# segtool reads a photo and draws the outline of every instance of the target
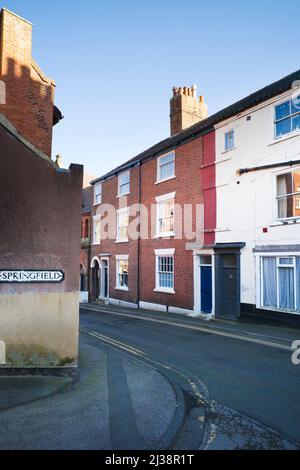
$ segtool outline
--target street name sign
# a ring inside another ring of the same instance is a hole
[[[19,270],[21,269],[13,270],[0,270],[0,283],[61,283],[64,279],[64,272],[61,270]]]

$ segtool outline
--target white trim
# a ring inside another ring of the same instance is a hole
[[[108,300],[109,296],[110,288],[110,274],[109,257],[101,257],[100,268],[101,273],[100,286],[100,293],[99,298],[104,300]],[[103,270],[104,272],[103,266],[103,262],[106,261],[107,263],[107,296],[102,295],[104,290],[104,281]]]
[[[155,185],[157,185],[164,182],[171,180],[176,178],[175,174],[174,176],[167,177],[160,180],[157,180],[155,183]]]
[[[127,260],[129,259],[129,255],[115,255],[115,257],[117,261],[122,260]]]
[[[100,268],[100,261],[98,257],[96,256],[94,256],[91,262],[91,266],[89,267],[93,268],[95,267],[94,264],[95,261],[97,261],[99,265]]]
[[[115,290],[123,291],[128,292],[129,292],[129,288],[127,287],[123,287],[115,286]]]
[[[155,292],[162,293],[175,294],[175,290],[172,288],[156,287],[156,288],[152,290]]]
[[[155,198],[157,203],[165,202],[172,199],[175,199],[176,194],[176,190],[175,192],[170,193],[159,196]]]
[[[141,309],[157,311],[163,312],[167,312],[167,308],[166,305],[152,303],[141,301],[139,303],[139,308]]]
[[[192,317],[197,316],[193,310],[185,309],[169,306],[168,309],[168,313],[181,314],[183,315]]]
[[[153,251],[155,251],[155,255],[158,256],[170,256],[175,254],[175,248],[170,248],[168,249],[157,249]]]
[[[213,318],[215,315],[215,254],[213,250],[205,249],[203,251],[199,250],[195,250],[193,253],[194,263],[193,261],[194,271],[194,312],[203,316],[203,318]],[[211,266],[212,270],[212,309],[211,313],[205,313],[201,312],[201,282],[200,267],[201,269],[200,258],[202,256],[211,256],[212,262],[211,264],[206,266]]]
[[[126,307],[136,309],[138,309],[138,305],[134,303],[120,300],[119,299],[109,298],[108,300],[111,305]]]

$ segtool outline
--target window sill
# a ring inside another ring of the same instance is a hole
[[[100,246],[101,244],[101,242],[94,242],[93,241],[92,246]]]
[[[268,145],[269,146],[275,145],[276,144],[280,142],[284,142],[285,141],[293,138],[298,137],[300,136],[300,131],[295,131],[295,132],[287,134],[281,137],[274,138]]]
[[[157,185],[161,183],[169,181],[176,178],[176,175],[175,175],[173,176],[172,176],[162,179],[157,180],[155,183],[155,185]]]
[[[124,292],[129,292],[129,288],[127,287],[120,287],[116,286],[115,289],[115,290],[126,291]]]
[[[227,154],[237,149],[237,147],[233,147],[233,148],[226,150],[222,151],[221,153],[222,155]]]
[[[93,206],[94,207],[96,207],[102,204],[102,200],[101,202],[95,203],[94,201]]]
[[[256,308],[263,310],[270,311],[272,311],[280,313],[281,312],[296,315],[300,315],[300,313],[299,311],[287,309],[274,307],[258,306],[257,304]]]
[[[116,240],[115,242],[116,244],[129,243],[129,240],[127,239],[125,240]]]
[[[152,291],[159,293],[162,293],[175,294],[175,290],[174,289],[164,288],[156,288]]]
[[[157,234],[153,237],[156,239],[162,238],[166,238],[175,237],[175,232],[167,232],[165,233]]]
[[[117,198],[121,198],[126,196],[130,194],[130,192],[128,192],[123,194],[119,194],[115,197]]]
[[[300,218],[298,217],[294,217],[296,218],[281,219],[277,220],[272,224],[271,223],[270,227],[282,226],[291,225],[299,224],[300,222]]]

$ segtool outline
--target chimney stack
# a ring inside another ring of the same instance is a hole
[[[204,101],[204,97],[201,95],[198,101],[197,94],[197,85],[193,85],[190,87],[173,87],[173,96],[170,101],[170,113],[171,135],[179,134],[183,130],[208,117],[207,106]]]

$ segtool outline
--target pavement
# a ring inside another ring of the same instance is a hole
[[[44,377],[36,376],[0,377],[0,450],[23,449],[134,450],[147,449],[152,450],[175,449],[180,450],[217,449],[297,449],[300,445],[292,438],[227,404],[211,398],[204,382],[180,367],[180,353],[175,360],[179,367],[174,367],[163,361],[163,350],[155,345],[155,354],[146,353],[137,346],[116,336],[124,328],[136,333],[140,340],[146,344],[150,337],[152,327],[156,337],[161,330],[172,341],[171,323],[178,335],[184,334],[191,343],[194,334],[213,335],[225,341],[241,341],[240,336],[244,338],[248,346],[264,347],[286,351],[295,335],[295,329],[271,329],[258,324],[240,325],[229,322],[209,323],[198,319],[160,313],[135,311],[92,304],[84,306],[81,322],[79,374],[77,378],[48,376]],[[114,338],[107,336],[105,330],[108,326],[115,333]],[[174,335],[175,345],[179,349],[178,338]]]

